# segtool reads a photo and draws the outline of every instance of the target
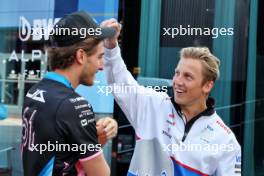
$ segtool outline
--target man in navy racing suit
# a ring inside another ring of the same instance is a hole
[[[104,118],[96,122],[92,106],[85,99],[75,92],[75,88],[80,84],[92,86],[96,72],[103,69],[103,63],[102,59],[104,54],[103,41],[105,38],[113,36],[115,33],[114,29],[106,28],[100,28],[87,13],[82,11],[67,15],[60,20],[56,25],[60,28],[79,29],[77,30],[85,29],[90,31],[100,29],[101,34],[84,37],[76,35],[53,34],[52,44],[49,49],[49,64],[51,71],[47,73],[43,79],[29,90],[26,95],[24,101],[22,119],[23,117],[22,143],[21,147],[24,173],[25,176],[73,176],[78,175],[99,176],[110,176],[110,170],[102,152],[101,147],[106,141],[114,136],[117,132],[117,123],[112,119],[108,118]]]

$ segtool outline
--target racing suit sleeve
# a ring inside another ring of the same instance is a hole
[[[112,92],[116,101],[136,131],[136,133],[140,132],[144,125],[148,124],[152,120],[151,113],[153,113],[153,107],[159,105],[163,98],[169,96],[164,92],[158,92],[150,88],[148,88],[139,85],[128,70],[121,56],[120,49],[118,46],[113,49],[106,49],[105,47],[104,61],[106,77],[108,85],[112,88]],[[146,125],[144,130],[148,130]]]
[[[94,158],[94,157],[98,156],[102,153],[101,146],[98,142],[97,136],[96,125],[94,114],[92,109],[87,101],[83,100],[83,101],[72,102],[69,100],[77,97],[75,96],[71,96],[63,101],[59,107],[57,111],[56,118],[57,130],[60,135],[67,139],[67,144],[70,144],[72,148],[79,147],[73,151],[76,155],[80,162],[87,161]]]
[[[225,175],[232,176],[241,176],[241,149],[239,145],[240,144],[236,144],[238,145],[236,149],[234,150],[225,152],[221,158],[219,160],[218,166],[216,170],[215,176],[227,176]]]

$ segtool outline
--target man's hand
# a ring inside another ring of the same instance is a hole
[[[106,144],[108,140],[116,136],[118,128],[117,122],[112,118],[108,117],[100,119],[99,119],[96,124],[97,133],[98,137],[98,141],[103,147]]]
[[[111,27],[115,29],[116,31],[116,33],[114,37],[107,39],[104,40],[104,47],[108,49],[112,49],[115,48],[118,42],[118,38],[120,34],[121,28],[122,27],[121,24],[116,21],[116,19],[112,18],[107,20],[106,20],[101,23],[100,26],[101,27]]]

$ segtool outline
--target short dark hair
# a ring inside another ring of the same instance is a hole
[[[56,69],[65,69],[72,65],[74,62],[75,57],[77,49],[83,49],[87,54],[89,56],[94,54],[96,50],[95,49],[99,43],[103,41],[102,39],[93,38],[89,38],[74,44],[70,46],[58,47],[48,47],[48,62],[49,68],[52,72],[53,71]]]

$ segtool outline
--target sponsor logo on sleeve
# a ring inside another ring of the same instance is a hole
[[[74,103],[85,100],[85,98],[83,97],[78,97],[74,98],[71,98],[68,100],[72,103]]]
[[[95,121],[94,117],[93,119],[83,119],[80,121],[81,125],[82,127],[83,125],[83,127],[88,125],[90,123],[96,122]]]
[[[223,130],[224,128],[224,132],[225,130],[229,135],[231,132],[231,130],[223,123],[218,120],[216,122]]]
[[[170,139],[172,138],[172,135],[170,133],[170,129],[169,127],[167,131],[163,130],[162,129],[162,134],[166,136]]]
[[[93,115],[94,113],[89,109],[87,110],[82,111],[79,115],[79,118],[84,118],[82,117]]]
[[[236,155],[235,158],[235,163],[234,170],[235,174],[241,174],[241,155]]]
[[[89,105],[87,104],[83,104],[81,105],[77,105],[73,107],[77,110],[82,108],[89,107]]]

